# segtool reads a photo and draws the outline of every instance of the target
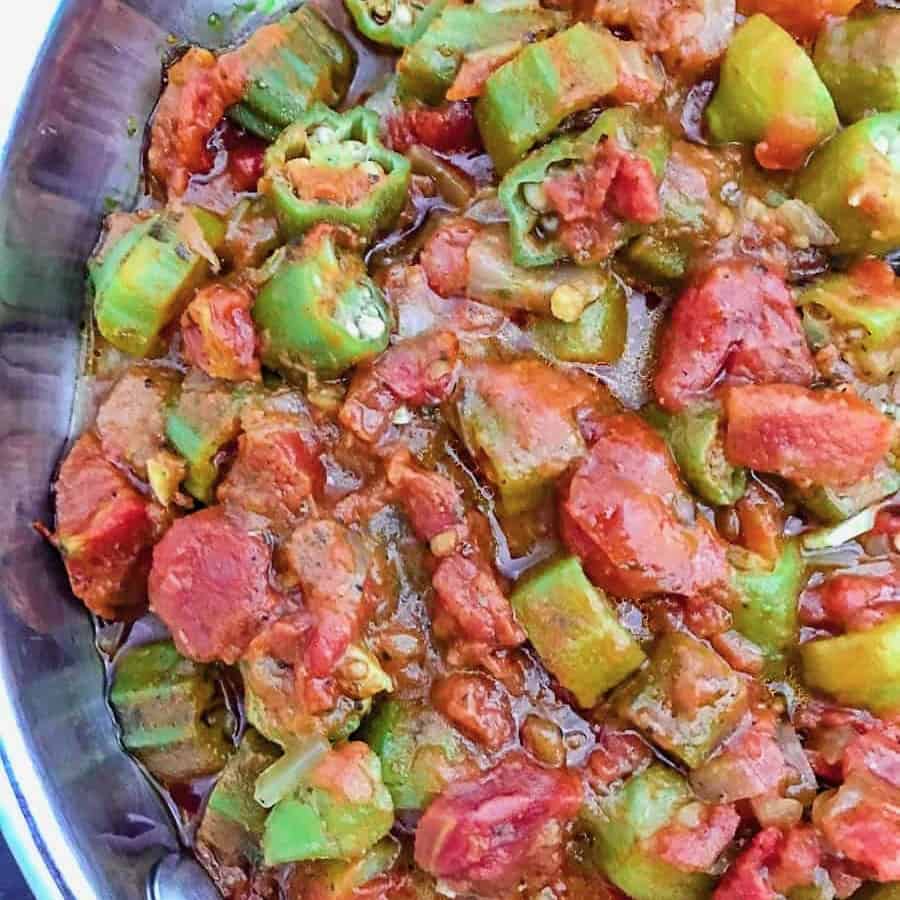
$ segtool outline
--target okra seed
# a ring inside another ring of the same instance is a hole
[[[580,290],[570,285],[561,285],[553,291],[551,298],[551,311],[554,317],[566,323],[572,323],[578,320],[589,302],[589,298]]]
[[[373,315],[361,315],[357,322],[358,331],[361,337],[368,339],[375,339],[382,336],[386,326],[380,317]]]
[[[404,425],[409,424],[412,420],[412,415],[409,409],[404,405],[399,408],[394,414],[392,418],[392,423],[396,425]]]
[[[440,558],[448,556],[455,550],[458,540],[458,535],[456,529],[451,528],[433,537],[430,542],[430,548],[433,555]]]
[[[336,132],[332,128],[322,125],[319,126],[313,131],[312,138],[316,143],[324,145],[334,143],[337,138]]]
[[[376,162],[372,160],[367,160],[359,164],[360,169],[367,174],[379,180],[384,174],[383,168]]]
[[[529,715],[522,724],[521,731],[521,739],[527,750],[542,762],[552,766],[561,766],[565,763],[566,749],[561,730],[557,724],[549,720],[536,715]]]
[[[526,183],[523,188],[523,195],[528,205],[539,212],[546,212],[549,207],[549,202],[542,184],[538,183]]]
[[[405,4],[398,4],[394,14],[394,18],[395,24],[401,27],[409,27],[413,22],[413,14],[411,8]]]
[[[368,666],[366,662],[362,660],[355,660],[347,665],[344,673],[347,679],[354,682],[362,681],[366,677],[368,670]]]
[[[557,231],[559,224],[559,218],[555,215],[549,214],[541,217],[539,224],[540,229],[543,234],[553,234]]]

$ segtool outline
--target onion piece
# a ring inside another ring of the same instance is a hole
[[[805,533],[800,540],[805,550],[816,550],[841,546],[870,531],[874,528],[877,513],[885,503],[879,503],[865,509],[846,520],[836,525],[818,529]]]

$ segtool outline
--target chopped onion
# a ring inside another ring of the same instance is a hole
[[[256,802],[266,808],[270,808],[297,789],[312,770],[330,750],[330,743],[319,734],[313,734],[297,739],[285,747],[285,754],[262,772],[256,780],[254,795]]]
[[[871,530],[874,526],[877,514],[883,504],[877,504],[866,509],[846,520],[836,525],[814,530],[804,534],[801,540],[803,548],[807,550],[814,550],[837,547],[847,543]]]

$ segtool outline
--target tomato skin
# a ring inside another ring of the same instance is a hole
[[[688,523],[679,518],[678,504],[691,504],[662,438],[633,412],[602,418],[595,428],[595,441],[586,459],[578,466],[564,494],[561,512],[562,536],[569,549],[581,558],[594,583],[618,596],[639,597],[662,592],[690,595],[720,588],[725,584],[727,568],[723,543],[702,517]]]
[[[863,575],[850,572],[830,575],[822,583],[806,589],[800,597],[800,614],[803,624],[826,628],[836,632],[864,630],[878,625],[900,610],[900,565],[893,561],[890,571],[880,575]]]
[[[111,619],[132,617],[146,600],[146,577],[150,563],[150,550],[156,531],[152,506],[104,456],[99,441],[89,432],[78,439],[64,462],[56,486],[57,530],[55,539],[63,554],[73,593],[95,614]]]
[[[846,487],[870,475],[889,449],[894,431],[891,421],[854,394],[830,390],[812,390],[795,385],[778,384],[731,388],[725,394],[726,428],[725,453],[732,463],[791,479],[836,487]]]
[[[546,769],[521,756],[511,755],[490,771],[475,779],[454,782],[431,804],[418,824],[415,845],[415,860],[423,869],[463,890],[480,888],[498,890],[511,887],[532,868],[554,871],[558,865],[564,825],[576,815],[581,805],[582,789],[576,776],[566,771]]]
[[[431,237],[423,249],[420,260],[430,288],[443,297],[465,296],[468,283],[468,269],[467,250],[481,228],[475,223],[464,220],[457,220],[438,229]]]
[[[740,817],[732,805],[708,805],[698,803],[690,809],[691,824],[684,824],[677,820],[654,834],[652,840],[656,852],[660,858],[682,871],[706,871],[712,866],[734,837],[740,822]]]
[[[168,626],[182,655],[201,662],[218,661],[234,664],[273,613],[275,599],[268,582],[272,551],[263,538],[247,529],[238,519],[229,516],[224,507],[214,506],[197,512],[176,521],[155,548],[148,586],[151,608]]]
[[[456,672],[437,682],[432,693],[432,701],[437,709],[468,737],[492,751],[498,751],[511,740],[516,732],[508,695],[494,679],[483,673]]]
[[[860,874],[867,873],[876,881],[887,882],[900,880],[900,744],[883,734],[872,730],[851,742],[845,751],[842,764],[843,784],[839,789],[819,796],[813,808],[813,822],[823,835],[829,846],[856,864]]]
[[[464,151],[477,149],[481,144],[475,120],[473,104],[466,100],[456,100],[435,108],[417,105],[411,105],[389,119],[387,125],[389,142],[393,150],[403,153],[415,144],[423,144],[433,150],[444,152]]]
[[[721,385],[776,382],[809,385],[815,377],[814,364],[790,290],[781,278],[764,268],[748,261],[727,261],[714,266],[702,274],[679,296],[663,338],[654,387],[659,403],[673,413],[709,396]]]
[[[253,301],[252,293],[242,285],[213,284],[199,290],[180,318],[186,360],[212,377],[237,381],[246,380],[258,381],[261,377],[258,353],[258,342],[250,312]]]

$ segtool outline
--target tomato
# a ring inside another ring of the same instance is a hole
[[[268,581],[271,561],[271,550],[265,540],[217,505],[192,514],[176,521],[154,550],[149,580],[150,607],[167,625],[180,652],[191,659],[203,662],[217,660],[232,664],[238,660],[253,638],[273,613],[275,598]]]
[[[212,377],[237,381],[261,379],[258,342],[250,312],[254,296],[245,285],[214,283],[198,291],[181,316],[181,326],[186,360]]]
[[[476,558],[469,558],[457,553],[442,560],[434,573],[432,582],[436,593],[435,601],[437,608],[435,625],[436,631],[457,636],[490,647],[512,647],[521,644],[525,638],[524,632],[517,624],[508,601],[501,590],[494,575],[485,563]]]
[[[634,413],[626,413],[601,419],[596,429],[596,439],[586,459],[578,466],[563,496],[561,514],[563,538],[572,552],[581,557],[591,578],[601,587],[619,596],[637,597],[664,592],[688,595],[723,588],[727,575],[724,545],[704,518],[694,518],[691,500],[679,480],[677,472],[663,440]]]
[[[735,505],[740,527],[740,543],[749,550],[774,563],[781,553],[782,535],[784,524],[783,504],[771,492],[760,487],[758,483],[751,482],[745,494]]]
[[[472,103],[465,100],[459,100],[434,108],[418,105],[410,105],[388,119],[387,126],[388,136],[391,147],[398,152],[404,152],[415,144],[421,144],[440,152],[474,150],[481,146]]]
[[[256,422],[238,437],[237,457],[217,491],[217,498],[221,503],[248,510],[268,518],[277,530],[285,530],[307,506],[309,499],[321,493],[324,485],[324,473],[316,445],[309,434],[304,434],[298,424],[290,419],[273,416]]]
[[[494,679],[483,673],[458,673],[452,674],[436,683],[432,693],[432,701],[435,707],[463,733],[489,750],[498,751],[514,737],[516,728],[507,693]]]
[[[463,892],[474,889],[509,890],[531,870],[555,872],[559,865],[564,825],[574,818],[580,808],[582,792],[578,778],[567,771],[546,769],[521,756],[511,755],[479,778],[452,783],[428,808],[418,825],[415,844],[415,860],[419,866]]]
[[[166,189],[170,196],[177,197],[185,192],[191,175],[208,171],[214,161],[207,147],[208,138],[228,107],[237,102],[243,94],[243,78],[237,70],[227,75],[221,68],[215,56],[207,50],[192,47],[185,56],[168,70],[168,82],[158,105],[152,128],[148,156],[150,172]]]
[[[443,536],[432,548],[436,555],[443,556],[454,551],[467,534],[464,508],[459,490],[451,480],[439,474],[413,465],[406,452],[401,451],[389,461],[387,473],[389,483],[396,488],[401,501],[416,534],[422,540],[430,542],[435,538]]]
[[[739,0],[738,9],[745,16],[762,13],[768,16],[797,37],[803,39],[813,39],[829,17],[837,17],[846,16],[859,4],[860,0],[814,0],[810,3],[800,4],[791,3],[790,0]]]
[[[672,411],[678,411],[706,397],[723,384],[781,382],[809,385],[815,377],[814,365],[790,290],[780,278],[762,267],[746,261],[732,261],[717,264],[699,276],[678,298],[663,336],[654,388],[661,405]]]
[[[730,462],[790,479],[836,487],[849,486],[871,474],[890,448],[894,431],[892,423],[872,406],[853,394],[831,390],[812,390],[794,385],[778,384],[731,388],[725,396],[726,424],[725,452]]]
[[[873,731],[856,738],[845,750],[842,767],[843,784],[838,790],[818,796],[813,811],[813,821],[831,847],[853,862],[876,881],[900,881],[900,744],[888,737]]]
[[[863,630],[879,624],[900,611],[900,566],[896,561],[884,564],[890,568],[881,575],[863,575],[850,572],[831,575],[821,583],[805,590],[800,599],[800,610],[801,620],[804,624],[826,628],[837,632]]]
[[[589,758],[587,777],[589,783],[597,792],[605,792],[614,784],[644,769],[655,760],[654,753],[644,740],[635,732],[624,732],[605,726],[597,737],[597,746]]]
[[[228,154],[227,169],[236,192],[256,192],[258,182],[264,171],[264,158],[267,147],[266,143],[253,135],[242,132],[226,120],[223,141]]]
[[[468,282],[468,268],[467,253],[469,246],[479,231],[479,227],[476,223],[463,220],[457,220],[438,229],[428,241],[422,251],[420,260],[430,287],[439,294],[447,297],[465,295]]]
[[[651,840],[655,854],[671,865],[683,871],[705,871],[709,870],[734,837],[741,819],[732,805],[709,805],[697,802],[688,804],[678,811],[674,820],[655,833]]]
[[[132,487],[127,478],[104,457],[98,439],[88,432],[76,442],[62,466],[56,488],[57,529],[55,539],[62,552],[73,592],[94,613],[108,619],[131,618],[146,600],[146,578],[150,563],[151,546],[156,535],[156,524],[151,504]]]

